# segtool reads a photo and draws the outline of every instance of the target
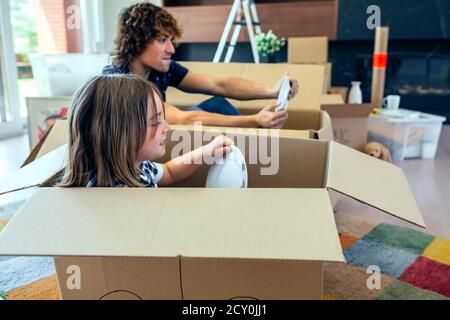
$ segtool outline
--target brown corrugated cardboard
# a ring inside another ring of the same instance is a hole
[[[287,71],[288,73],[299,81],[300,91],[297,97],[289,102],[289,119],[282,129],[293,130],[303,130],[302,136],[327,140],[333,140],[332,134],[331,121],[328,115],[320,110],[322,95],[320,87],[324,80],[324,74],[325,66],[315,65],[277,64],[247,64],[239,63],[223,64],[218,64],[203,62],[180,62],[191,71],[214,76],[234,76],[243,78],[268,85],[273,85],[279,81]],[[179,107],[189,107],[194,106],[211,97],[210,96],[188,93],[183,92],[170,86],[167,92],[167,102]],[[227,99],[238,108],[243,115],[254,114],[262,109],[265,105],[275,102],[275,100],[258,100],[240,101]]]
[[[323,94],[327,94],[329,91],[332,85],[332,64],[330,63],[326,63],[325,66],[325,76],[323,90]]]
[[[67,160],[67,145],[63,145],[53,151],[38,159],[23,167],[19,170],[7,176],[0,185],[0,195],[35,186],[43,182],[47,178],[63,167]]]
[[[63,145],[69,143],[69,134],[68,121],[63,119],[59,120],[56,120],[53,126],[49,130],[36,147],[32,151],[29,157],[25,161],[23,165],[24,166],[54,150]]]
[[[288,39],[288,63],[293,64],[316,64],[323,65],[325,68],[323,87],[323,94],[327,94],[332,82],[332,64],[328,62],[328,37],[293,37]]]
[[[59,286],[62,298],[67,300],[178,300],[182,298],[179,278],[174,276],[179,273],[179,261],[178,257],[168,258],[159,258],[155,257],[151,259],[139,257],[85,257],[78,256],[72,257],[67,256],[63,257],[55,257],[55,264],[57,272]],[[81,275],[79,279],[74,278],[78,269]],[[78,284],[80,289],[76,289]]]
[[[302,109],[307,108],[320,109],[320,98],[322,94],[322,89],[324,81],[325,65],[272,64],[262,64],[220,63],[216,64],[207,62],[179,62],[191,71],[212,76],[232,76],[239,77],[267,85],[274,86],[283,76],[287,72],[299,82],[300,92],[296,97],[289,102],[289,110]],[[167,102],[181,108],[194,106],[210,98],[210,96],[198,94],[186,93],[170,86],[167,92]],[[241,101],[230,99],[228,100],[240,110],[254,113],[260,110],[268,104],[276,101],[276,99],[268,100],[257,100]]]
[[[236,300],[266,300],[277,299],[290,300],[313,299],[322,300],[323,263],[319,262],[286,261],[266,260],[233,260],[229,261],[217,259],[202,259],[184,258],[183,263],[183,279],[184,299],[191,300],[205,299]],[[211,287],[211,283],[216,284]],[[241,294],[236,295],[237,291]]]
[[[289,118],[282,130],[274,130],[272,131],[277,131],[280,137],[294,137],[318,139],[331,141],[333,138],[333,131],[331,119],[327,112],[319,112],[321,111],[310,109],[312,110],[297,110],[289,112]],[[217,127],[203,126],[202,128],[211,130],[213,129],[217,129],[223,132],[236,130],[245,132],[247,128],[235,128]],[[256,133],[265,135],[272,130],[264,129],[258,129],[250,128],[249,131],[258,132]],[[194,129],[195,125],[172,125],[171,128],[183,128]]]
[[[349,92],[349,88],[345,87],[330,87],[327,93],[330,94],[337,94],[341,95],[342,98],[345,103],[347,102],[348,92]]]
[[[204,166],[192,176],[171,188],[143,189],[63,189],[55,188],[38,190],[0,234],[0,255],[41,255],[56,256],[59,284],[64,299],[99,298],[168,299],[231,299],[239,297],[262,299],[321,299],[323,261],[344,261],[330,203],[326,189],[330,188],[416,224],[423,225],[423,221],[401,169],[333,142],[282,136],[279,141],[279,155],[278,172],[274,175],[261,175],[262,170],[270,165],[261,161],[252,164],[249,142],[242,147],[248,164],[249,189],[232,190],[222,189],[203,189],[208,168]],[[181,136],[193,143],[196,133],[178,128],[169,135],[167,147],[167,159]],[[59,150],[55,150],[40,159],[41,172],[52,173],[62,165],[57,162],[41,163]],[[245,132],[233,131],[231,135],[238,142],[262,138],[249,129]],[[272,153],[276,153],[271,139],[261,139]],[[35,172],[27,171],[33,181]]]
[[[344,104],[344,100],[343,100],[341,95],[337,94],[325,94],[327,95],[322,95],[321,98],[320,103],[321,101],[321,105],[336,104]]]
[[[320,63],[324,64],[328,62],[328,37],[292,37],[288,39],[288,63]]]
[[[424,222],[402,170],[396,166],[369,156],[362,157],[360,152],[348,148],[339,143],[331,143],[329,150],[329,163],[327,175],[327,186],[339,192],[360,200],[397,217],[416,224],[420,226],[425,226]],[[384,192],[384,197],[378,196]]]
[[[322,109],[328,113],[332,119],[334,140],[357,150],[362,151],[367,143],[368,127],[368,118],[374,107],[370,104],[331,104],[329,105],[322,105]]]

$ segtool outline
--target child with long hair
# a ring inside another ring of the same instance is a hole
[[[153,163],[165,154],[166,137],[170,127],[166,121],[161,95],[156,87],[148,81],[134,75],[106,75],[95,77],[83,85],[75,95],[68,121],[70,134],[68,162],[66,168],[47,181],[43,186],[55,185],[61,187],[149,187],[166,186],[190,176],[197,170],[205,157],[219,158],[231,151],[232,141],[224,136],[217,137],[209,144],[163,164]]]

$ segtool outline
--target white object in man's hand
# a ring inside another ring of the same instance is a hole
[[[289,94],[291,89],[289,76],[286,74],[283,78],[277,102],[277,107],[274,112],[279,112],[285,110],[287,110],[288,106],[288,102]]]

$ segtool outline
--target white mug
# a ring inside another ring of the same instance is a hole
[[[396,110],[399,108],[400,104],[400,98],[402,98],[398,95],[389,95],[383,99],[383,104],[382,102],[383,107],[389,110]]]

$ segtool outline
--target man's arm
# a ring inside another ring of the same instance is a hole
[[[276,108],[276,104],[270,105],[265,108],[257,114],[251,115],[229,116],[201,111],[183,111],[172,105],[165,102],[165,111],[166,119],[169,124],[192,124],[199,121],[204,125],[209,126],[236,127],[247,127],[254,128],[258,127],[271,128],[281,128],[281,127],[287,119],[288,115],[286,110],[276,113],[272,111]]]
[[[184,78],[178,87],[182,91],[203,93],[227,97],[239,100],[266,99],[277,99],[281,85],[281,81],[272,87],[244,79],[235,77],[214,77],[189,71]],[[293,98],[298,92],[298,81],[290,77],[292,87],[289,99]]]

